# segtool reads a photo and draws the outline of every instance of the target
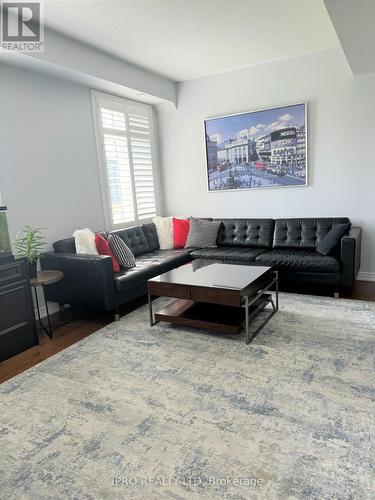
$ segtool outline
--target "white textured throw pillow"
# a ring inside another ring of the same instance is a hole
[[[173,249],[173,217],[163,217],[157,216],[153,218],[153,223],[155,224],[158,238],[161,251],[162,250]]]
[[[95,242],[95,234],[88,228],[83,229],[79,229],[74,231],[73,236],[75,238],[75,242],[76,250],[77,254],[91,254],[98,255],[98,253]]]

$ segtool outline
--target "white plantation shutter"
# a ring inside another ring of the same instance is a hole
[[[150,123],[149,116],[140,110],[129,112],[128,120],[129,124],[129,132],[132,155],[133,171],[138,218],[142,220],[150,218],[156,215],[156,207],[155,192],[153,172],[153,164],[151,142]]]
[[[107,213],[108,224],[112,227],[128,225],[132,223],[144,222],[156,215],[156,203],[153,154],[152,123],[152,108],[147,105],[97,93],[93,93],[96,119],[96,128],[99,153],[101,157],[101,174],[103,189],[103,198]]]
[[[133,194],[131,188],[131,178],[126,140],[122,137],[104,133],[104,141],[105,151],[109,191],[111,200],[113,223],[115,224],[127,221],[131,221],[135,219],[134,209]]]

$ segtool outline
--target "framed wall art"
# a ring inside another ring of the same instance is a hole
[[[208,191],[214,191],[253,189],[275,187],[307,186],[307,103],[295,104],[225,116],[210,118],[204,121],[206,147]]]

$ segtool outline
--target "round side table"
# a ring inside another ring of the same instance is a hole
[[[49,285],[57,282],[61,280],[64,276],[62,271],[54,270],[46,270],[44,271],[39,271],[36,278],[31,278],[30,283],[34,290],[35,300],[37,307],[38,318],[39,322],[40,328],[44,330],[49,337],[52,338],[52,331],[49,312],[47,300],[45,299],[44,288]],[[43,291],[43,297],[47,314],[47,318],[48,328],[44,325],[41,319],[39,303],[37,293],[37,287],[41,287]]]

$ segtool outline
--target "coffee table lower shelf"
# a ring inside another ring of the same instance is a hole
[[[241,332],[245,322],[245,311],[243,307],[226,306],[183,299],[178,299],[169,304],[154,314],[155,322],[162,321],[178,325],[187,326],[204,329],[220,333],[233,334],[237,334]],[[262,294],[249,308],[249,319],[255,317],[270,301],[271,294]]]

